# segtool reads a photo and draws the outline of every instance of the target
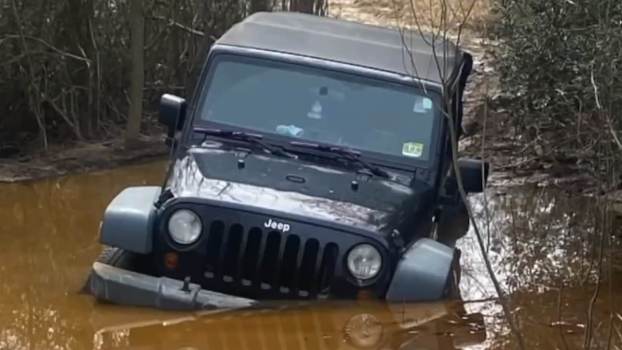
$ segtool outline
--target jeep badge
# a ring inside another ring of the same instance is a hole
[[[285,223],[277,222],[270,218],[269,220],[264,223],[264,227],[278,230],[284,233],[289,231],[290,229],[290,225]]]

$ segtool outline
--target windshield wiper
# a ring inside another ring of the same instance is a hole
[[[249,143],[258,146],[270,154],[290,158],[297,158],[295,156],[278,147],[276,147],[262,141],[263,135],[255,133],[251,133],[239,131],[203,128],[194,128],[193,131],[207,135],[215,136]]]
[[[336,146],[331,146],[314,143],[301,142],[297,141],[291,141],[290,145],[301,148],[313,149],[316,150],[333,154],[339,157],[344,158],[350,161],[358,164],[364,168],[370,171],[373,175],[385,178],[390,178],[389,173],[379,167],[369,163],[360,158],[361,153],[355,150],[350,149]]]

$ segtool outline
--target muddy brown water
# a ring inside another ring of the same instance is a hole
[[[113,170],[27,183],[0,185],[0,279],[0,349],[460,349],[514,349],[516,342],[504,319],[491,282],[487,276],[473,231],[461,241],[463,273],[461,287],[464,303],[440,303],[393,305],[363,300],[343,302],[278,303],[256,310],[242,310],[217,313],[179,313],[101,304],[78,292],[100,248],[97,233],[102,212],[113,196],[126,186],[160,183],[165,168],[164,161]],[[615,223],[606,224],[596,200],[568,196],[557,191],[534,188],[498,189],[472,198],[488,253],[500,282],[510,295],[510,308],[520,327],[527,349],[583,349],[588,328],[593,348],[622,349],[621,260],[619,236]],[[603,238],[601,284],[595,297],[601,238]]]

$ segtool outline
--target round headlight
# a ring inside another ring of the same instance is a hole
[[[171,238],[177,243],[186,245],[196,242],[200,235],[202,230],[202,224],[200,218],[193,211],[186,209],[180,209],[173,213],[169,219],[168,224],[168,230]]]
[[[352,249],[347,256],[347,266],[351,274],[356,278],[360,280],[366,280],[375,277],[380,271],[382,264],[382,259],[378,250],[373,246],[369,244],[360,244]]]

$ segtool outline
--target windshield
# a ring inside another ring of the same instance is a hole
[[[428,160],[431,148],[438,103],[420,90],[410,86],[355,75],[323,70],[305,66],[261,59],[230,56],[221,56],[211,69],[206,96],[201,100],[199,112],[200,118],[199,123],[212,122],[250,129],[267,134],[276,134],[311,142],[319,142],[404,158]]]

